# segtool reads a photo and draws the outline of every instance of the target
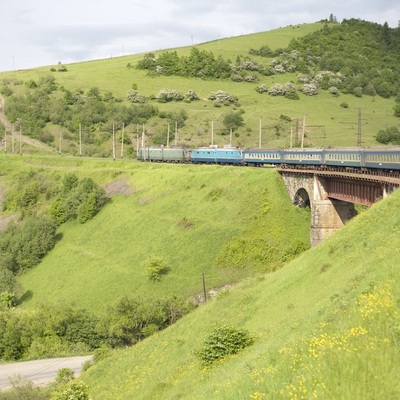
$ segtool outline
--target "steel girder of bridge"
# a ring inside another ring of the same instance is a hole
[[[400,178],[370,174],[367,173],[363,174],[339,172],[311,170],[304,170],[290,169],[290,173],[308,174],[320,177],[327,195],[330,198],[363,205],[371,205],[377,201],[385,197],[400,186]],[[283,173],[288,170],[282,170],[279,172]]]
[[[310,242],[313,247],[338,230],[355,215],[354,204],[370,205],[392,192],[395,188],[400,186],[400,179],[392,177],[334,172],[328,171],[290,169],[281,169],[280,172],[293,204],[300,206],[310,206],[311,210]]]

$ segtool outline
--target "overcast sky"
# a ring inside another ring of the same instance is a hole
[[[398,26],[400,18],[400,0],[278,0],[274,1],[260,0],[70,0],[61,1],[39,0],[1,0],[0,39],[0,71],[6,71],[65,63],[106,58],[194,44],[215,39],[265,31],[294,24],[308,23],[326,19],[333,14],[340,23],[343,19],[356,18],[382,24],[386,22],[393,28]]]

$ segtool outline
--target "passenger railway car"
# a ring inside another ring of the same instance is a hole
[[[337,148],[335,149],[324,149],[323,153],[324,157],[323,164],[329,166],[338,166],[355,167],[359,167],[363,166],[364,162],[363,151],[359,148]]]
[[[372,147],[364,149],[363,157],[364,159],[364,166],[370,168],[385,169],[389,169],[400,170],[400,147],[386,147],[374,148]]]
[[[314,165],[321,165],[323,162],[323,149],[317,149],[308,148],[304,149],[289,149],[282,151],[282,155],[281,164],[291,164]]]
[[[192,150],[190,156],[190,161],[193,163],[202,163],[225,164],[231,164],[243,165],[243,158],[242,151],[235,148],[225,148],[221,149],[217,148],[197,148],[199,149]]]
[[[146,147],[140,148],[137,155],[137,159],[140,161],[161,162],[169,162],[182,163],[189,162],[190,156],[190,150],[185,148],[169,148],[161,146],[162,147]]]
[[[262,166],[265,164],[280,164],[282,161],[282,151],[277,149],[247,149],[242,151],[244,164],[249,165]]]

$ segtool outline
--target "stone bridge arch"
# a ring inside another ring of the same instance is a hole
[[[330,199],[324,187],[326,184],[324,178],[311,174],[305,174],[286,172],[282,172],[281,174],[293,204],[302,207],[310,206],[311,212],[310,237],[311,246],[315,246],[341,228],[349,220],[355,216],[354,204],[346,201]]]

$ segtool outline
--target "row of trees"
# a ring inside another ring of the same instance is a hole
[[[257,62],[249,57],[238,56],[235,63],[220,57],[215,58],[212,52],[192,48],[189,56],[178,56],[177,51],[165,51],[157,57],[152,53],[148,53],[137,64],[137,68],[147,70],[150,75],[172,75],[188,77],[199,77],[213,79],[230,79],[237,81],[258,82],[261,76],[298,72],[308,79],[303,85],[313,85],[325,90],[334,87],[344,93],[351,93],[357,96],[365,95],[378,95],[386,98],[399,95],[400,75],[400,58],[397,50],[400,45],[400,29],[390,29],[387,24],[381,25],[353,19],[344,21],[340,24],[333,18],[324,28],[305,37],[292,40],[288,48],[273,51],[265,44],[258,49],[250,49],[248,54],[270,59],[263,62]],[[318,80],[319,71],[325,71],[341,77],[329,83],[326,75],[324,81]],[[308,94],[305,90],[301,89],[303,93]],[[311,94],[319,94],[315,91]]]
[[[108,308],[104,316],[97,317],[88,311],[72,305],[59,304],[55,305],[45,304],[37,308],[28,310],[0,308],[0,359],[8,361],[29,358],[40,358],[89,352],[101,347],[114,348],[133,345],[148,336],[174,323],[194,307],[194,303],[189,303],[177,297],[165,298],[159,298],[135,296],[124,296]]]
[[[57,238],[56,227],[69,220],[76,220],[81,223],[85,223],[96,215],[107,201],[106,192],[90,178],[78,179],[75,174],[69,173],[62,177],[49,175],[41,171],[30,170],[18,174],[15,178],[13,184],[5,195],[3,203],[3,212],[19,212],[21,221],[17,223],[12,221],[7,225],[6,229],[0,232],[0,303],[6,306],[14,306],[22,292],[17,283],[16,276],[37,265],[41,260],[55,245]],[[61,183],[57,184],[59,178]]]
[[[111,92],[101,93],[98,88],[91,88],[87,91],[79,90],[72,92],[63,88],[58,88],[53,77],[48,75],[48,79],[42,79],[37,82],[29,81],[24,83],[20,81],[5,81],[0,92],[7,97],[4,108],[4,112],[8,120],[16,130],[22,129],[22,133],[30,136],[49,144],[55,141],[55,136],[46,130],[47,123],[52,123],[63,128],[63,139],[70,142],[72,147],[65,150],[76,153],[76,143],[80,140],[89,149],[90,155],[105,156],[102,145],[110,140],[113,128],[119,129],[130,124],[144,124],[151,118],[159,114],[159,110],[155,106],[148,104],[123,104],[121,99],[116,99]],[[25,85],[24,94],[14,94],[11,87]],[[130,137],[125,137],[125,143],[130,144]],[[49,81],[55,83],[50,86]],[[79,130],[83,126],[85,130]]]
[[[400,28],[390,29],[387,24],[382,25],[354,19],[344,20],[341,24],[327,25],[320,31],[312,33],[304,37],[292,40],[287,50],[281,56],[282,61],[292,63],[287,59],[295,54],[296,63],[303,63],[304,71],[298,71],[308,74],[315,70],[328,71],[335,73],[340,73],[343,78],[339,85],[343,93],[378,95],[386,98],[399,95],[400,81],[400,56],[398,50],[400,43]]]

